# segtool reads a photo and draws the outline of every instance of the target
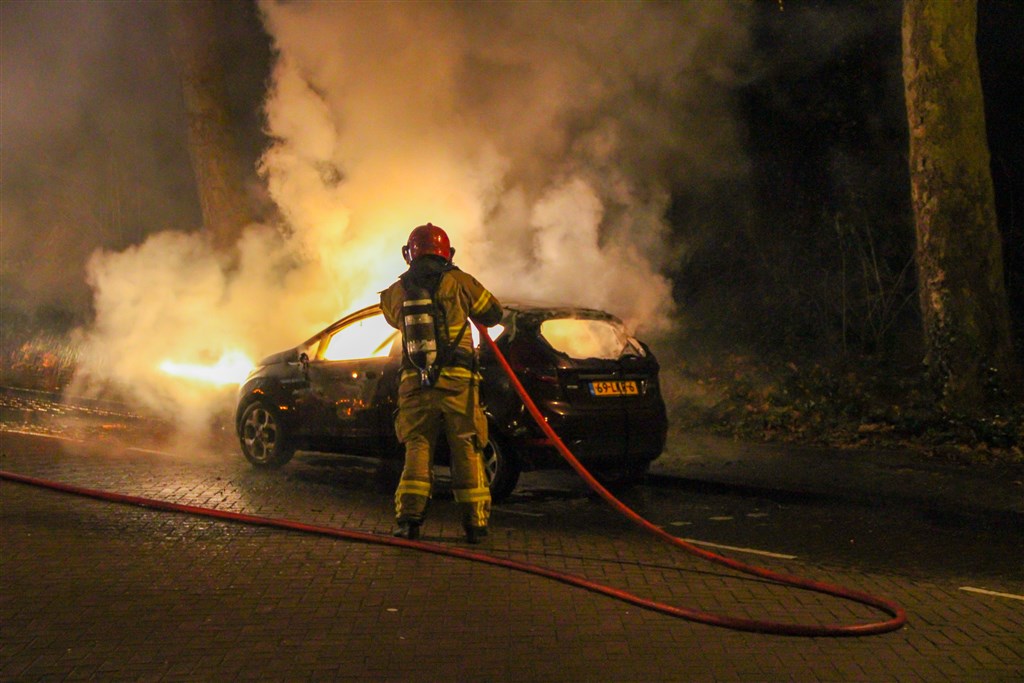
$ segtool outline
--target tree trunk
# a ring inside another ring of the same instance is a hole
[[[916,225],[916,262],[929,373],[941,389],[946,409],[962,414],[977,414],[1016,388],[1019,377],[1013,354],[1000,237],[997,223],[975,39],[977,11],[976,0],[905,0],[903,19],[903,70],[910,137],[909,157],[912,199]]]
[[[244,189],[240,157],[232,139],[223,69],[217,49],[217,5],[213,0],[175,1],[167,3],[173,50],[179,70],[188,125],[188,144],[205,228],[215,247],[224,252],[232,248],[245,225],[253,221]]]

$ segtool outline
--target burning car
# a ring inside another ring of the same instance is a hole
[[[505,317],[490,333],[549,424],[585,466],[608,485],[627,485],[639,481],[664,448],[667,429],[666,409],[659,386],[659,365],[647,345],[628,334],[622,322],[608,313],[586,308],[505,303]],[[375,457],[398,466],[404,456],[393,427],[402,350],[399,332],[387,325],[378,305],[353,312],[296,347],[263,358],[240,387],[235,424],[244,456],[256,467],[278,467],[290,461],[297,450]],[[560,455],[534,423],[488,345],[480,347],[481,397],[489,423],[489,440],[484,455],[493,498],[500,501],[513,491],[522,471],[565,467]],[[438,464],[447,465],[447,448],[442,435],[437,454]]]

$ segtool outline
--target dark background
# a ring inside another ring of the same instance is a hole
[[[900,1],[762,1],[754,4],[754,48],[749,80],[737,86],[738,115],[744,128],[750,170],[745,180],[709,194],[676,187],[668,217],[676,238],[690,246],[671,272],[675,300],[688,321],[678,348],[738,350],[760,358],[863,359],[917,371],[922,355],[913,261],[914,235],[910,205],[900,40]],[[99,65],[100,83],[88,93],[79,92],[88,62],[38,78],[61,59],[65,46],[52,31],[41,37],[31,30],[34,3],[4,3],[4,50],[31,52],[34,74],[4,67],[4,82],[33,79],[30,101],[15,103],[5,96],[4,123],[39,122],[38,140],[3,139],[3,223],[34,225],[30,236],[5,230],[0,284],[5,350],[36,332],[64,332],[89,320],[91,301],[82,265],[91,248],[125,249],[156,230],[200,223],[171,51],[158,3],[125,4],[118,9],[134,31],[75,26],[75,12],[65,12],[65,36],[97,35],[93,52],[120,56]],[[1024,50],[1024,6],[1013,0],[980,0],[978,41],[997,204],[1016,345],[1024,357],[1024,176],[1021,126]],[[240,157],[246,165],[251,198],[258,212],[270,211],[253,169],[267,142],[262,133],[261,107],[273,54],[253,3],[235,0],[220,4],[220,46]],[[56,204],[76,229],[71,236],[49,226],[47,216]],[[135,93],[122,85],[140,78],[159,86]],[[109,101],[102,109],[75,106],[74,97]]]
[[[781,347],[812,355],[859,354],[912,363],[921,357],[915,271],[913,261],[914,233],[907,159],[908,138],[901,69],[900,2],[786,2],[784,12],[773,2],[758,3],[755,50],[764,67],[760,77],[743,89],[741,101],[751,163],[750,191],[758,214],[731,230],[705,230],[702,248],[676,276],[676,297],[684,306],[697,308],[709,334],[769,351]],[[1007,284],[1018,350],[1024,337],[1024,228],[1021,223],[1024,193],[1024,136],[1020,135],[1024,105],[1024,41],[1024,6],[1010,0],[983,0],[979,4],[978,47]],[[834,28],[820,25],[826,6],[830,16],[856,26],[846,40],[831,43],[823,36]],[[685,207],[676,206],[676,230],[692,230]],[[835,48],[823,54],[825,42]]]

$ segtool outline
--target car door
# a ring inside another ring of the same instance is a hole
[[[358,319],[325,334],[314,357],[309,363],[310,400],[315,404],[313,412],[323,423],[316,431],[330,443],[324,445],[329,450],[357,454],[377,452],[388,435],[391,407],[388,397],[400,363],[400,347],[397,343],[398,331],[388,326],[382,315],[376,314]]]

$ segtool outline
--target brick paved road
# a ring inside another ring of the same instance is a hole
[[[804,639],[740,633],[677,620],[538,577],[415,552],[106,503],[5,482],[0,485],[0,677],[4,680],[258,680],[833,681],[1024,681],[1024,603],[961,593],[956,586],[829,566],[766,559],[765,566],[884,595],[904,605],[911,623],[899,632],[860,639]],[[372,467],[355,462],[334,469],[300,460],[277,472],[254,472],[235,454],[203,454],[179,446],[172,455],[125,449],[111,437],[94,444],[0,432],[0,468],[141,496],[386,534],[391,528],[391,497],[374,487]],[[600,522],[532,516],[527,507],[514,502],[495,511],[490,552],[580,573],[655,599],[718,612],[779,620],[847,623],[881,618],[866,608],[732,574],[655,543],[610,513]],[[460,546],[458,521],[451,499],[441,496],[434,505],[426,539]]]

